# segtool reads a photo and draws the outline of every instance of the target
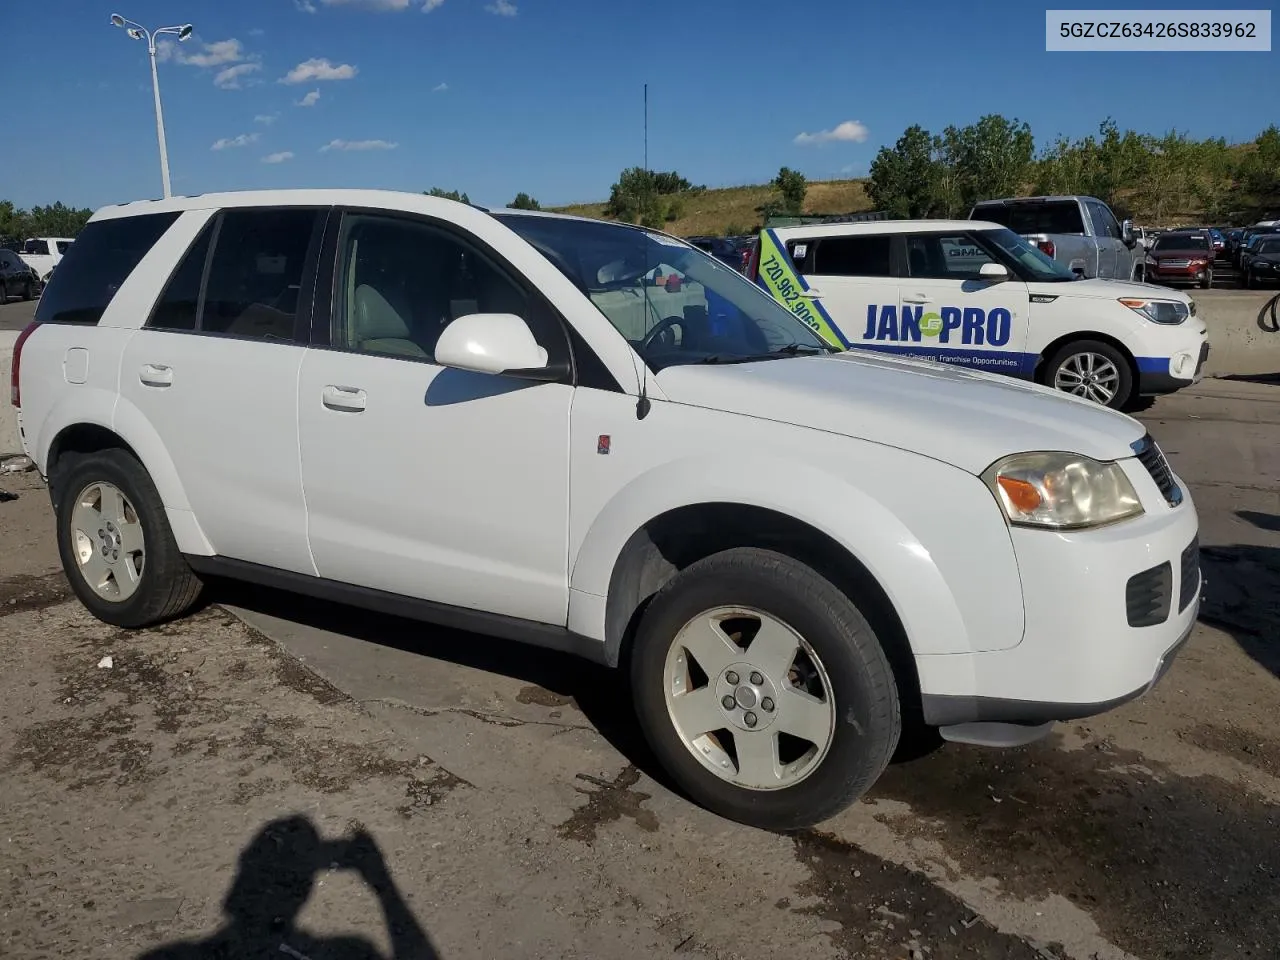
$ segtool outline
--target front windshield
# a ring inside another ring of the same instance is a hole
[[[826,352],[832,350],[818,335],[741,274],[692,246],[655,232],[603,222],[528,215],[496,214],[497,218],[541,252],[582,291],[655,371],[677,364],[722,363]]]
[[[1171,250],[1186,250],[1207,251],[1209,246],[1208,238],[1200,235],[1179,235],[1177,236],[1166,236],[1158,240],[1154,248],[1156,251]]]
[[[1026,280],[1033,282],[1058,282],[1073,281],[1078,278],[1070,269],[1059,263],[1010,229],[1002,228],[981,231],[981,235],[1017,264]]]
[[[1273,237],[1265,239],[1257,245],[1257,253],[1261,255],[1271,255],[1280,254],[1280,237]]]

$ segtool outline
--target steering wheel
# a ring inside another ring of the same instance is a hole
[[[667,348],[675,348],[674,338],[671,334],[672,328],[679,326],[683,334],[686,321],[682,316],[669,316],[662,319],[646,336],[642,342],[640,350],[646,352],[661,338],[663,338],[663,346]]]

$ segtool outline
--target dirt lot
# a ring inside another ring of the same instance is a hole
[[[641,745],[617,678],[584,663],[487,639],[346,611],[276,593],[217,586],[212,604],[186,621],[131,634],[95,622],[72,600],[57,567],[47,495],[34,474],[0,476],[0,488],[20,495],[0,511],[0,957],[604,957],[1115,958],[1280,957],[1280,713],[1280,386],[1218,380],[1157,404],[1142,415],[1193,489],[1203,522],[1207,600],[1201,626],[1165,681],[1149,697],[1100,718],[1062,726],[1050,741],[1006,753],[954,746],[891,768],[867,799],[819,830],[783,836],[746,829],[703,813],[667,788]]]

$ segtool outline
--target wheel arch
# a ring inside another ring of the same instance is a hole
[[[1113,335],[1092,331],[1073,331],[1063,335],[1045,346],[1038,356],[1033,376],[1035,381],[1043,385],[1047,385],[1046,380],[1048,362],[1061,348],[1075,341],[1093,340],[1105,343],[1119,351],[1129,367],[1135,391],[1139,376],[1139,371],[1134,354],[1122,341]]]
[[[920,686],[914,656],[903,619],[884,587],[863,561],[832,536],[808,522],[775,509],[741,502],[718,501],[688,504],[660,512],[635,530],[623,545],[611,569],[605,606],[605,657],[611,665],[626,665],[638,623],[652,597],[682,570],[701,559],[739,546],[773,550],[808,565],[852,599],[873,628],[893,669],[903,703],[913,708],[920,704]]]

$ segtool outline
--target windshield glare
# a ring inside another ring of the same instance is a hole
[[[981,231],[981,235],[1011,259],[1015,261],[1027,280],[1034,282],[1058,282],[1073,281],[1077,279],[1075,274],[1065,266],[1059,263],[1022,237],[1007,228]]]
[[[1155,245],[1154,250],[1208,250],[1209,242],[1205,236],[1195,235],[1178,235],[1176,236],[1166,236],[1159,239]]]
[[[655,371],[677,364],[733,362],[831,350],[813,331],[745,277],[700,250],[659,233],[605,222],[497,213],[495,217],[536,248],[563,272],[589,299]]]

